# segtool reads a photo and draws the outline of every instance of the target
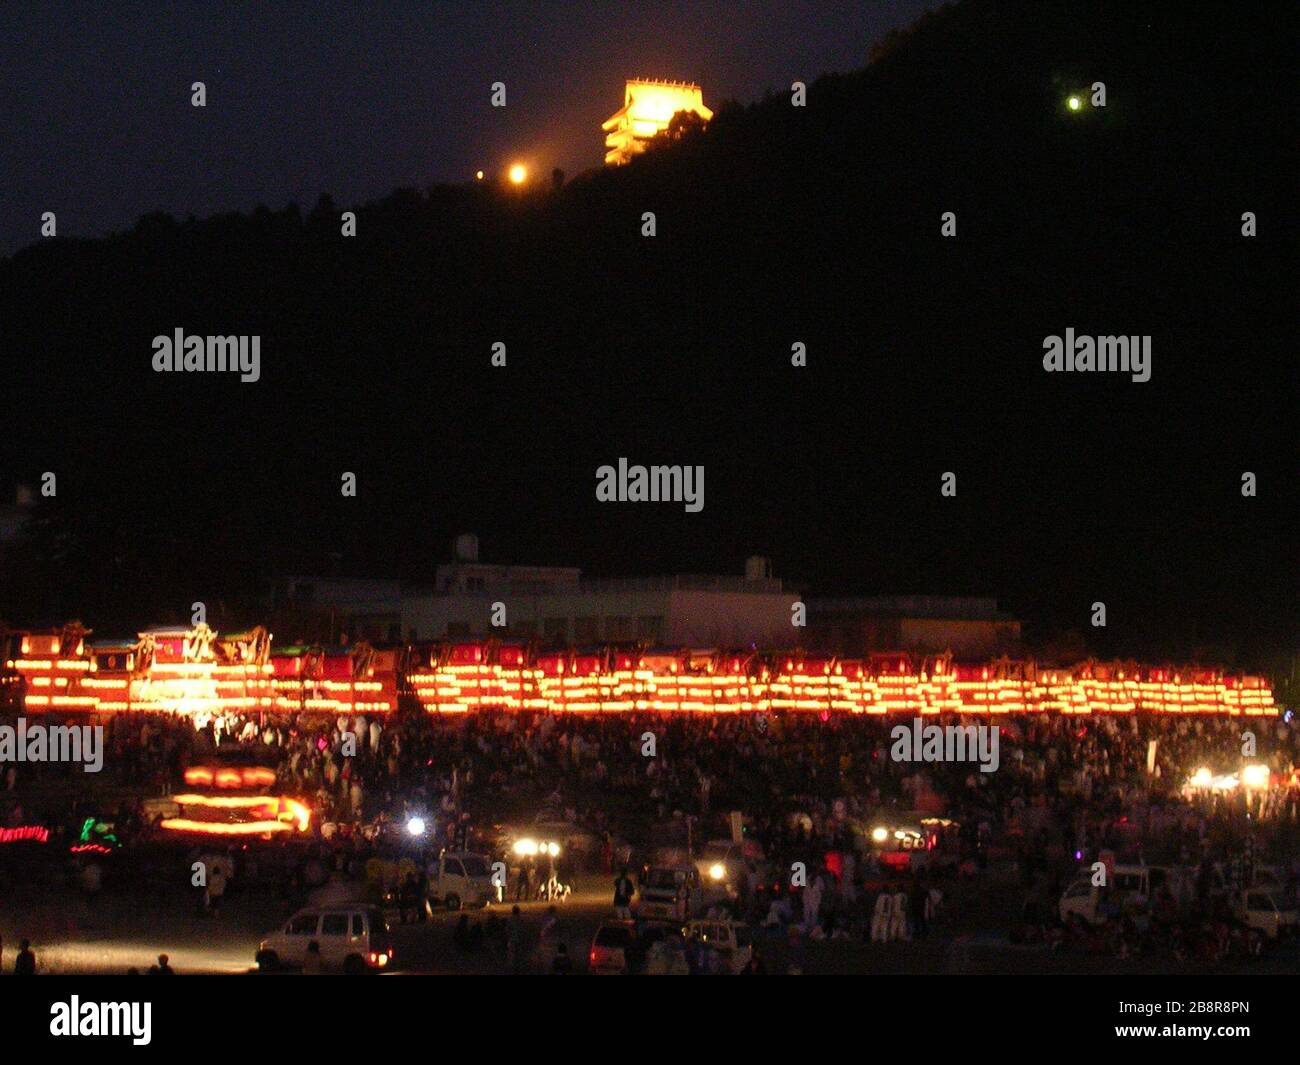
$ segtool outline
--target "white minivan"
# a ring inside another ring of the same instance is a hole
[[[262,971],[303,967],[311,942],[318,943],[323,970],[353,974],[382,970],[392,965],[393,953],[389,932],[382,911],[372,906],[340,906],[299,909],[279,930],[270,933],[262,940],[255,960]]]

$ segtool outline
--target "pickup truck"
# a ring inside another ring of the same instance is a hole
[[[432,905],[444,905],[449,910],[457,910],[464,906],[485,907],[495,896],[495,890],[491,882],[491,864],[487,856],[466,852],[444,852],[427,865],[428,899]]]
[[[1081,918],[1090,924],[1102,924],[1108,917],[1146,908],[1161,888],[1167,887],[1174,891],[1176,897],[1180,882],[1175,870],[1161,866],[1130,865],[1116,864],[1111,871],[1111,884],[1107,893],[1092,885],[1090,873],[1082,873],[1067,887],[1058,904],[1060,920],[1067,924],[1074,918]]]
[[[1297,914],[1295,910],[1283,910],[1270,893],[1253,888],[1234,896],[1232,907],[1234,916],[1249,928],[1260,933],[1268,940],[1275,940],[1297,926]]]
[[[753,942],[751,930],[745,925],[734,921],[701,919],[688,922],[684,930],[687,941],[694,940],[717,955],[725,972],[735,975],[742,972],[753,956]]]

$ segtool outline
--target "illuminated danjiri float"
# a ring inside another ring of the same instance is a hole
[[[74,622],[58,632],[9,634],[3,660],[25,711],[166,712],[193,716],[198,724],[218,713],[389,714],[403,697],[408,706],[439,714],[492,710],[604,713],[628,712],[741,713],[797,712],[871,715],[1055,713],[1277,715],[1267,680],[1203,667],[1088,661],[1069,667],[1044,667],[1030,660],[956,661],[949,655],[919,657],[897,652],[850,660],[806,652],[734,652],[607,646],[583,650],[548,650],[509,641],[464,641],[377,648],[363,642],[348,648],[288,647],[273,651],[271,635],[264,628],[222,637],[207,627],[146,630],[133,642],[91,642],[88,631]]]
[[[283,833],[306,832],[310,824],[311,812],[307,804],[296,798],[267,793],[275,783],[276,775],[270,767],[213,765],[188,767],[183,776],[190,791],[168,797],[167,802],[174,808],[158,822],[161,830],[199,835],[226,836],[270,836]]]
[[[75,621],[54,632],[8,634],[4,667],[19,678],[22,705],[26,711],[171,712],[200,718],[226,712],[388,712],[396,708],[395,654],[378,652],[362,642],[349,648],[289,647],[271,652],[271,635],[263,628],[221,636],[204,624],[189,628],[156,628],[140,633],[135,641],[91,641],[89,632]]]

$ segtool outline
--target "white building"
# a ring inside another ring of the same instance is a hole
[[[794,646],[801,631],[792,627],[792,606],[800,597],[772,575],[769,561],[757,557],[747,561],[745,575],[685,575],[584,581],[579,568],[494,564],[479,561],[477,539],[469,534],[457,538],[454,561],[436,567],[432,586],[403,586],[397,582],[293,578],[287,600],[329,617],[334,631],[377,639],[399,637],[414,641],[491,637],[533,639],[545,644],[570,645],[637,641],[668,646],[755,646],[765,648]]]
[[[402,602],[402,631],[418,640],[494,636],[540,640],[545,643],[579,645],[620,641],[638,641],[671,646],[792,646],[795,642],[791,606],[799,597],[770,576],[770,565],[763,559],[751,559],[745,576],[672,575],[662,577],[582,580],[579,570],[573,568],[483,565],[474,557],[463,558],[464,536],[458,544],[459,561],[439,568],[433,593],[407,595]],[[492,624],[504,614],[505,626]]]

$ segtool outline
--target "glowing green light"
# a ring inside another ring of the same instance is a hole
[[[118,842],[116,835],[109,831],[111,826],[101,822],[92,817],[85,820],[80,833],[80,842],[85,843],[92,842],[92,834],[100,836],[104,840],[117,844]]]
[[[1068,108],[1072,111],[1080,111],[1082,104],[1081,99],[1077,96],[1070,96],[1067,101]]]

